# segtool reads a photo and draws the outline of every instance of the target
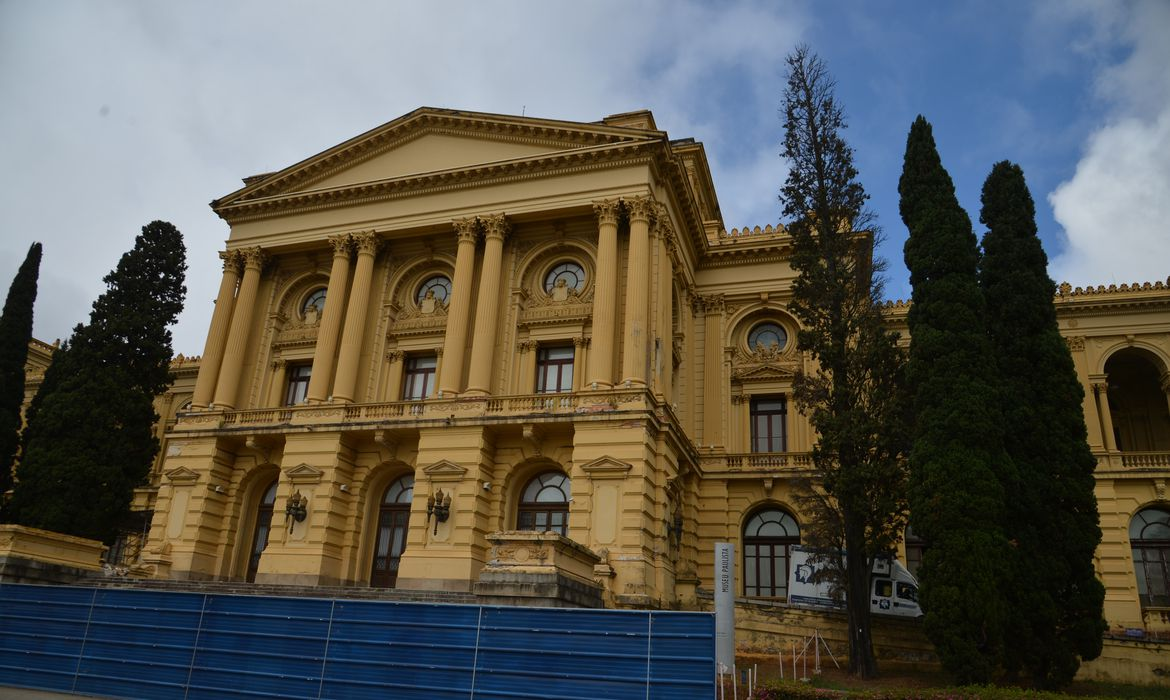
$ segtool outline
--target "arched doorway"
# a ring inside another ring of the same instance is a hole
[[[549,471],[535,476],[526,484],[521,494],[517,515],[517,529],[537,532],[552,531],[567,537],[568,506],[570,497],[570,480],[564,473]]]
[[[1161,370],[1157,358],[1142,350],[1130,348],[1119,351],[1109,358],[1104,367],[1108,377],[1108,400],[1117,447],[1124,452],[1170,451],[1170,408],[1165,391],[1160,385]]]
[[[1142,608],[1170,608],[1170,508],[1150,507],[1137,512],[1131,521],[1129,531],[1139,597]]]
[[[787,598],[787,585],[789,565],[789,547],[800,544],[800,531],[796,520],[786,511],[773,507],[758,511],[746,522],[743,535],[745,596],[750,597],[773,598]]]
[[[278,482],[275,478],[269,486],[265,489],[256,514],[254,531],[250,550],[246,580],[250,583],[255,581],[261,556],[267,546],[277,489]]]
[[[392,482],[385,491],[379,507],[378,527],[371,568],[370,587],[391,588],[395,586],[402,554],[406,546],[410,512],[413,495],[414,477],[408,474]]]

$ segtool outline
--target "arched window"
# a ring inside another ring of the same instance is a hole
[[[759,346],[768,349],[774,346],[778,349],[783,349],[787,342],[787,334],[784,328],[775,322],[769,321],[756,325],[749,334],[748,341],[749,348],[754,352]]]
[[[517,514],[517,529],[537,532],[552,531],[567,536],[568,507],[570,495],[570,479],[562,473],[549,471],[538,475],[529,481],[522,492]]]
[[[1170,608],[1170,510],[1158,506],[1140,510],[1131,521],[1129,532],[1140,601],[1143,608]]]
[[[786,598],[789,561],[789,548],[800,543],[799,526],[790,514],[776,507],[757,512],[750,518],[745,526],[743,535],[745,595],[749,597]]]
[[[322,312],[324,308],[326,296],[326,288],[322,287],[312,292],[305,300],[301,308],[302,315],[307,314],[311,309],[315,309],[318,314]]]
[[[371,587],[392,588],[395,584],[402,554],[406,546],[406,539],[413,493],[414,479],[413,475],[405,475],[391,483],[386,490],[381,501],[379,513],[377,534],[372,563],[370,583]]]
[[[441,303],[446,304],[451,291],[451,281],[446,275],[436,275],[426,279],[420,286],[416,295],[416,302],[420,304],[427,298],[428,292],[437,301]]]
[[[255,524],[246,577],[247,582],[254,582],[262,553],[266,547],[271,527],[271,523],[278,482],[274,479],[266,489],[257,510]]]
[[[577,262],[567,261],[559,264],[552,268],[545,277],[544,286],[546,293],[551,293],[560,283],[569,290],[580,291],[585,287],[585,271]]]

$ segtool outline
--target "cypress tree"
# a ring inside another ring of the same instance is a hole
[[[1096,461],[1090,451],[1082,409],[1083,392],[1068,348],[1058,330],[1054,303],[1055,285],[1047,273],[1047,259],[1037,234],[1034,204],[1019,166],[1006,161],[995,164],[983,187],[980,221],[986,226],[979,277],[988,307],[988,328],[1002,382],[1005,444],[1019,475],[1019,487],[1008,494],[1009,533],[1026,568],[1016,572],[1017,582],[1005,591],[1010,610],[1006,664],[1011,671],[1023,666],[1039,687],[1056,687],[1071,682],[1082,659],[1099,657],[1105,625],[1102,612],[1104,589],[1094,572],[1093,555],[1101,539],[1093,476]]]
[[[36,298],[42,247],[41,243],[33,243],[11,284],[0,320],[0,517],[3,513],[6,499],[4,495],[12,485],[12,466],[20,443],[21,409],[25,394],[25,364],[27,360],[28,346],[32,336],[34,303]]]
[[[929,123],[920,115],[910,128],[899,186],[901,216],[910,233],[904,251],[913,290],[908,319],[911,338],[908,376],[914,412],[913,445],[910,458],[910,523],[927,545],[919,572],[925,631],[937,649],[944,666],[961,683],[987,682],[1001,659],[1006,613],[1000,587],[1005,581],[1011,554],[1005,534],[1005,490],[1012,489],[1011,465],[1003,448],[1002,415],[990,341],[987,336],[985,305],[977,277],[978,251],[970,220],[955,197],[953,184],[939,157]]]
[[[56,353],[38,393],[28,409],[22,458],[17,471],[18,482],[10,506],[14,522],[108,542],[130,509],[134,488],[143,484],[159,445],[151,427],[157,419],[152,401],[170,382],[171,335],[169,329],[181,311],[184,297],[185,251],[180,232],[169,223],[156,221],[144,226],[132,249],[123,255],[116,269],[104,278],[108,289],[95,301],[88,325],[77,325],[69,341]]]
[[[798,272],[789,308],[801,322],[797,346],[815,360],[815,368],[799,372],[794,383],[794,400],[819,435],[812,454],[818,485],[802,502],[811,515],[805,531],[809,542],[848,554],[843,568],[839,555],[827,558],[840,586],[847,591],[851,673],[865,678],[877,674],[870,629],[869,583],[874,557],[891,552],[903,528],[905,509],[905,439],[902,383],[904,359],[895,334],[886,329],[879,306],[880,288],[872,259],[872,234],[863,230],[873,220],[865,205],[867,198],[852,162],[852,150],[840,135],[846,123],[833,97],[833,82],[821,60],[802,46],[788,57],[788,85],[785,95],[785,155],[792,165],[780,195],[793,241],[792,266]]]

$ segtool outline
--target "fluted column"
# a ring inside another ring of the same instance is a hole
[[[333,257],[330,276],[326,293],[325,307],[322,312],[306,398],[306,403],[322,403],[330,394],[335,355],[339,339],[339,332],[346,300],[346,293],[349,276],[351,240],[349,235],[330,236],[329,241],[333,249]]]
[[[456,261],[443,348],[444,360],[438,386],[443,395],[458,394],[462,389],[462,375],[466,342],[468,318],[470,312],[471,294],[476,240],[478,235],[477,221],[474,217],[453,222],[459,240]]]
[[[1117,447],[1108,395],[1108,381],[1102,381],[1093,383],[1093,389],[1096,395],[1102,422],[1104,442],[1106,450],[1110,452],[1117,452]]]
[[[723,446],[722,423],[722,356],[723,352],[722,333],[722,317],[724,302],[722,295],[712,295],[701,299],[701,307],[704,314],[704,383],[703,402],[704,427],[702,443],[711,446]]]
[[[510,227],[503,214],[480,219],[484,226],[485,246],[478,295],[471,365],[466,393],[474,395],[487,395],[490,391],[498,318],[503,244]]]
[[[615,343],[617,286],[617,238],[619,207],[617,200],[603,200],[592,204],[598,219],[598,246],[592,322],[592,346],[590,354],[586,381],[592,386],[609,387],[613,384],[613,360]]]
[[[271,366],[273,378],[270,388],[268,406],[280,406],[284,405],[287,376],[287,362],[283,359],[277,359],[272,361]]]
[[[232,314],[222,365],[217,380],[214,402],[215,406],[234,410],[249,335],[251,328],[251,320],[262,269],[266,258],[261,249],[257,247],[242,251],[245,267],[243,276]]]
[[[242,255],[236,251],[224,251],[219,254],[223,262],[223,274],[197,377],[192,399],[192,408],[207,408],[213,401],[215,388],[223,357],[242,263]]]
[[[653,211],[653,200],[648,197],[640,197],[625,201],[630,224],[629,253],[626,282],[625,330],[623,350],[623,382],[636,386],[645,386],[647,382],[648,314],[648,288],[650,283],[648,278],[650,250],[649,229],[651,215]]]
[[[380,241],[372,231],[353,235],[352,239],[358,253],[353,282],[349,297],[333,394],[335,401],[349,403],[355,399],[357,371],[364,337],[365,321],[372,281],[374,263]]]

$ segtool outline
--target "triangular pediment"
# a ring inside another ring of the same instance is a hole
[[[324,473],[322,470],[311,466],[305,463],[293,467],[285,470],[285,474],[291,482],[295,484],[320,482]]]
[[[178,484],[190,484],[196,482],[199,478],[199,474],[186,467],[178,467],[164,472],[164,476],[173,483]]]
[[[791,370],[781,366],[769,364],[756,366],[739,368],[732,369],[732,379],[743,381],[760,380],[792,379],[796,374]]]
[[[581,465],[581,469],[592,479],[597,479],[614,478],[612,479],[624,478],[632,468],[631,464],[606,455]]]
[[[314,192],[324,192],[366,184],[531,160],[556,154],[609,147],[624,143],[652,141],[661,138],[661,133],[650,129],[487,114],[430,108],[421,108],[413,112],[277,172],[247,178],[245,187],[214,202],[213,206],[218,211],[250,202]]]
[[[447,460],[442,460],[421,469],[431,481],[457,481],[461,480],[468,470],[464,467],[460,465]]]

